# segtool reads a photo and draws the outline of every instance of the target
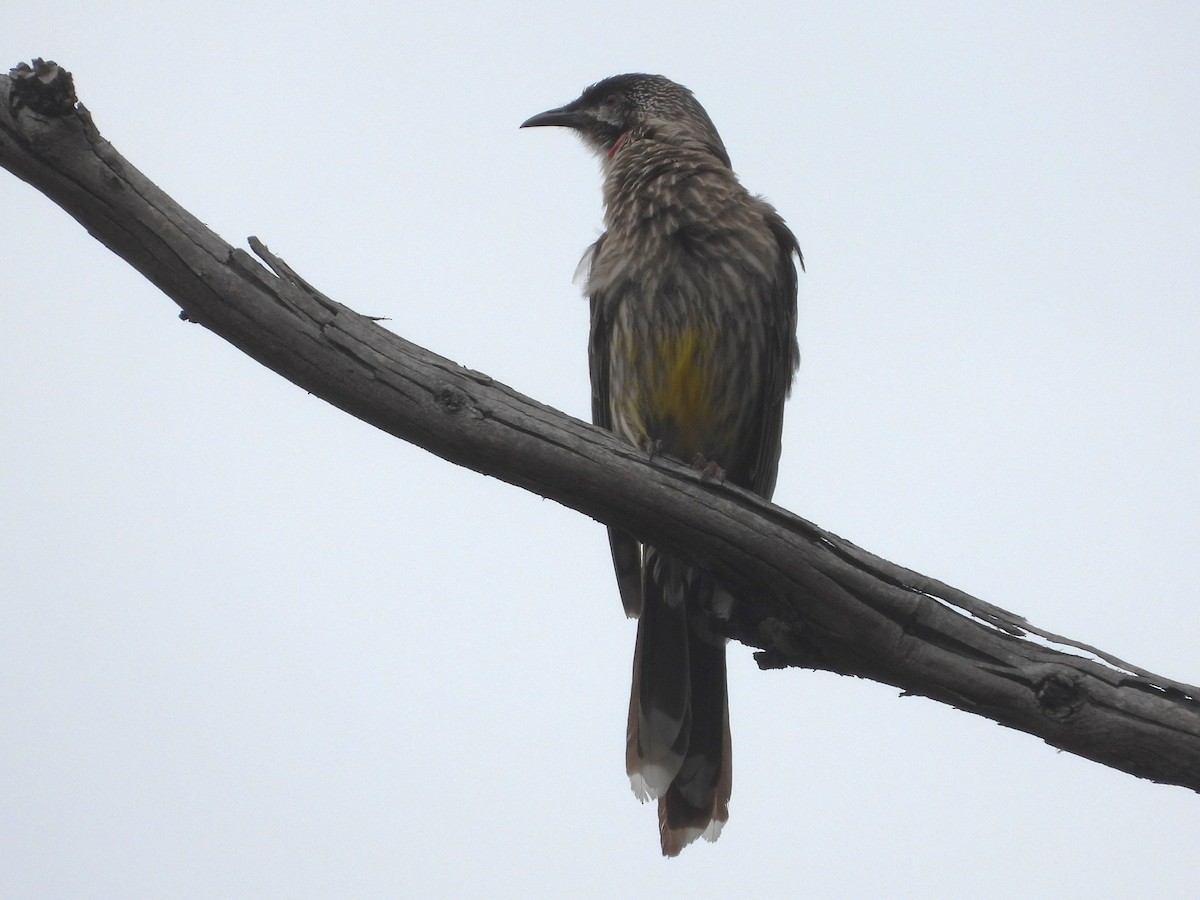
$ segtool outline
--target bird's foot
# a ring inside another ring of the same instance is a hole
[[[697,453],[691,463],[692,468],[699,471],[701,480],[704,481],[715,480],[719,483],[724,483],[725,479],[725,470],[714,461],[708,459],[701,453]]]
[[[649,461],[653,461],[658,456],[662,454],[663,450],[663,443],[661,439],[648,440],[647,451],[649,455]]]

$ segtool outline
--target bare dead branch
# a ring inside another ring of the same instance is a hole
[[[800,666],[869,678],[929,697],[1040,737],[1053,746],[1153,781],[1200,789],[1200,689],[1152,674],[1096,649],[1034,627],[1018,616],[875,556],[754,495],[726,485],[702,483],[691,469],[661,457],[652,461],[612,436],[421,348],[320,293],[253,237],[249,245],[268,266],[224,242],[130,165],[100,135],[57,66],[38,61],[0,80],[0,164],[41,191],[174,300],[187,320],[198,322],[295,384],[369,423],[452,461],[560,502],[602,522],[619,526],[712,571],[742,597],[727,626],[730,636],[762,651],[756,656],[763,667]],[[1088,660],[1032,641],[1029,634],[1092,654]]]

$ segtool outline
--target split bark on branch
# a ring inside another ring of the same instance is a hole
[[[731,486],[702,482],[691,469],[663,458],[652,460],[604,432],[404,340],[316,290],[253,237],[249,244],[266,265],[223,241],[129,164],[100,136],[87,110],[76,103],[69,73],[41,60],[0,77],[0,164],[50,198],[180,305],[182,318],[201,324],[300,387],[383,430],[449,460],[558,501],[604,523],[620,526],[713,572],[739,593],[740,601],[727,625],[729,636],[757,649],[763,667],[801,666],[878,680],[1035,735],[1056,747],[1141,777],[1200,790],[1200,689],[1152,674],[1085,645],[1040,630],[1018,616],[875,556],[775,505]],[[1090,659],[1048,646],[1047,642],[1088,652]]]

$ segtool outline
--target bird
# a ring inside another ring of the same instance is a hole
[[[530,117],[520,127],[560,126],[574,131],[601,162],[605,229],[579,263],[590,307],[589,362],[593,422],[653,456],[665,454],[695,466],[703,480],[722,480],[770,499],[777,481],[784,409],[799,363],[797,332],[797,266],[805,266],[797,239],[771,204],[742,187],[714,124],[690,90],[660,75],[634,73],[608,77],[588,87],[575,101]],[[706,571],[636,539],[626,530],[609,526],[609,544],[621,600],[627,615],[638,618],[626,744],[626,768],[634,794],[643,801],[657,800],[662,855],[674,856],[699,837],[715,841],[728,818],[732,771],[725,640],[719,623],[730,615],[735,597]]]

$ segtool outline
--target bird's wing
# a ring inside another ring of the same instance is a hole
[[[773,209],[768,209],[767,223],[779,246],[780,253],[775,277],[768,300],[771,345],[765,355],[767,368],[764,377],[764,390],[758,417],[759,423],[757,452],[751,485],[755,492],[768,499],[772,496],[778,475],[784,407],[799,360],[799,351],[796,341],[797,319],[797,274],[795,258],[803,270],[803,258],[797,240],[783,220]]]
[[[612,325],[601,291],[589,292],[590,309],[589,364],[590,373],[593,423],[608,430],[612,430],[611,410],[609,402],[609,366]],[[642,552],[640,544],[633,535],[622,529],[608,527],[609,540],[615,574],[623,607],[627,616],[638,617],[642,609]],[[585,266],[590,270],[606,236],[602,235],[586,252],[581,268]]]

